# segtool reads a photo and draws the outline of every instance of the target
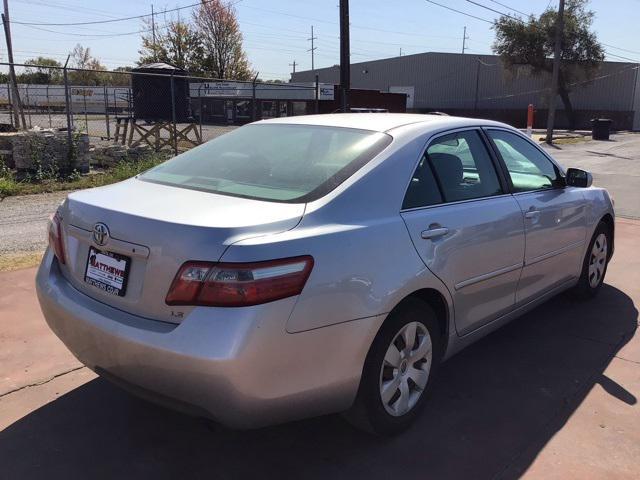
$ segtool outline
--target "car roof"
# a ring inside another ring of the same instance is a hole
[[[489,120],[485,120],[451,116],[427,114],[381,113],[338,113],[334,114],[327,114],[283,117],[260,121],[255,123],[331,126],[346,128],[354,128],[382,132],[386,132],[407,125],[419,123],[431,128],[436,129],[483,125],[508,126],[502,123]]]

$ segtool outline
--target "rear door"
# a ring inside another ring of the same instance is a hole
[[[580,189],[566,186],[559,168],[544,154],[542,150],[520,134],[501,129],[487,129],[486,131],[504,164],[514,196],[522,211],[524,218],[526,241],[525,262],[517,293],[517,303],[525,303],[579,275],[586,235],[586,207],[584,198]]]
[[[408,188],[403,208],[402,215],[416,249],[427,267],[444,282],[452,296],[455,312],[455,323],[459,334],[465,334],[510,311],[514,307],[516,289],[524,258],[524,237],[522,213],[513,196],[508,193],[506,183],[489,152],[484,137],[479,129],[467,129],[437,136],[430,141],[418,165]]]

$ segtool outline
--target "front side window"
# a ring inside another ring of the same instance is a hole
[[[319,198],[335,188],[378,154],[392,141],[388,134],[364,130],[310,125],[256,124],[239,128],[184,153],[140,175],[140,180],[215,193],[262,200],[301,203]]]
[[[559,170],[547,157],[528,141],[516,134],[501,130],[487,130],[488,134],[492,139],[505,163],[515,192],[523,192],[555,188],[561,183],[561,176]]]

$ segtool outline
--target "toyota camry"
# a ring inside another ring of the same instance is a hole
[[[246,125],[178,156],[138,176],[116,184],[70,194],[49,222],[49,246],[36,277],[40,305],[51,328],[84,365],[139,396],[237,428],[250,428],[341,411],[354,423],[374,433],[391,434],[406,428],[423,408],[440,364],[466,346],[567,288],[588,299],[600,290],[614,246],[614,210],[607,191],[593,186],[590,173],[577,169],[564,170],[550,155],[513,127],[491,121],[432,115],[363,113],[280,118]]]

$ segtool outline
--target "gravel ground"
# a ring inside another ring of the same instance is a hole
[[[49,217],[63,200],[69,192],[56,192],[45,194],[8,197],[0,201],[0,256],[20,252],[20,253],[37,252],[44,250],[47,244],[46,224]]]

